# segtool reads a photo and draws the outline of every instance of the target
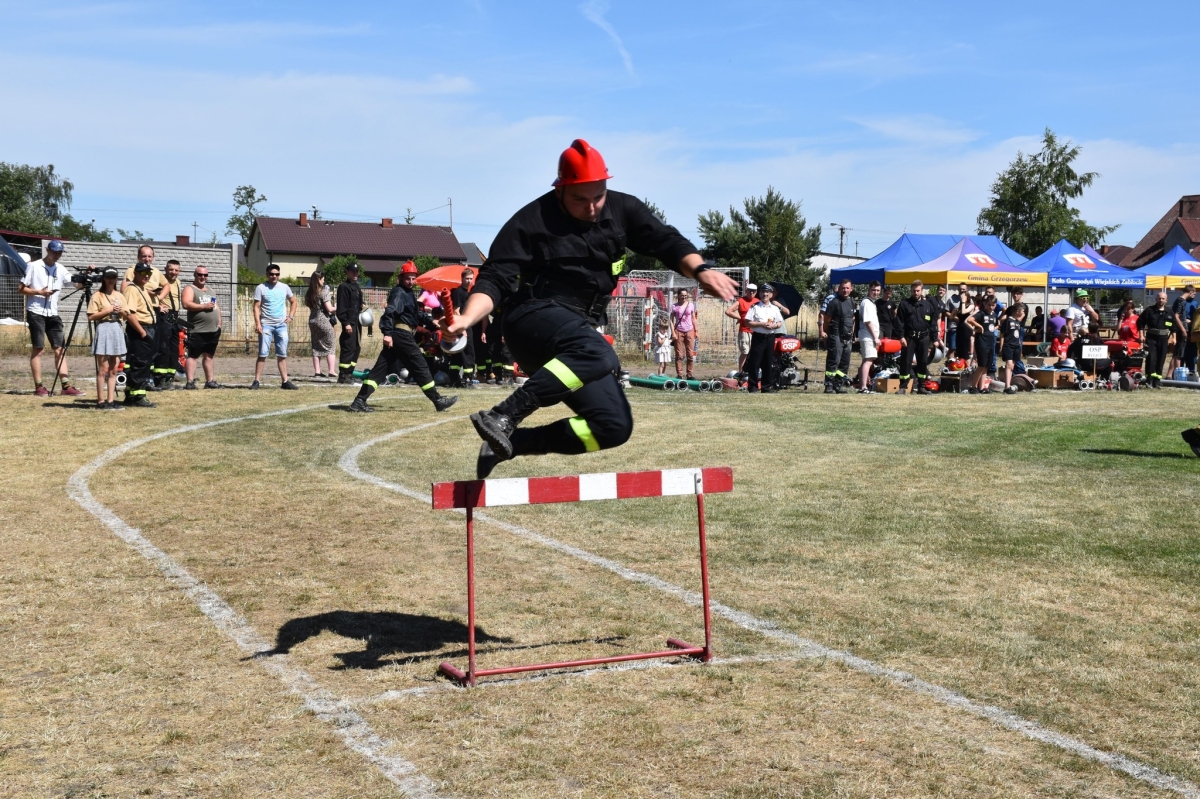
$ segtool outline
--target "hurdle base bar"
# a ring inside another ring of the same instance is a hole
[[[478,670],[472,674],[465,672],[448,662],[442,662],[438,668],[439,673],[465,686],[474,686],[476,678],[488,676],[597,666],[634,661],[675,657],[689,657],[705,662],[711,660],[711,654],[706,647],[693,645],[676,638],[668,638],[666,643],[669,648],[661,651],[550,663],[524,665]]]

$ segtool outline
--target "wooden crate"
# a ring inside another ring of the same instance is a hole
[[[876,378],[875,385],[875,392],[881,393],[895,394],[899,392],[900,384],[899,378]]]

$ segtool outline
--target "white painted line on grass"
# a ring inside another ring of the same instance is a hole
[[[804,657],[828,659],[870,676],[880,678],[1038,741],[1102,764],[1161,789],[1175,792],[1190,799],[1200,799],[1200,786],[1118,753],[1098,749],[1081,740],[1050,729],[996,706],[979,703],[945,687],[920,679],[909,673],[889,668],[846,651],[833,649],[780,628],[773,623],[714,601],[710,604],[713,613],[743,628],[792,646]],[[648,574],[631,569],[619,563],[520,526],[503,521],[477,510],[473,517],[478,521],[491,524],[519,537],[607,570],[627,580],[651,587],[673,596],[694,607],[702,607],[701,595]],[[365,472],[358,466],[358,458],[370,447],[412,431],[404,429],[357,445],[346,452],[339,461],[339,467],[352,476],[385,489],[425,503],[431,503],[431,496]]]
[[[168,437],[239,422],[288,415],[329,406],[323,404],[223,419],[175,428],[121,444],[108,450],[73,474],[67,488],[70,497],[161,571],[173,585],[189,597],[209,619],[241,649],[284,683],[288,690],[302,699],[303,706],[323,721],[330,723],[348,748],[364,757],[405,794],[416,799],[436,799],[437,795],[432,782],[418,772],[414,764],[390,752],[394,744],[376,734],[364,718],[351,707],[324,689],[305,671],[292,663],[286,655],[265,655],[275,648],[214,591],[203,584],[135,529],[94,498],[89,487],[90,480],[98,470],[138,447]]]

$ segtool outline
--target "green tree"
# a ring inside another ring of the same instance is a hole
[[[1080,197],[1099,175],[1094,172],[1079,174],[1071,166],[1082,149],[1069,141],[1062,141],[1046,127],[1040,152],[1028,156],[1019,151],[1016,158],[1004,172],[999,173],[991,188],[991,202],[978,214],[977,225],[979,234],[998,236],[1015,250],[1029,256],[1039,255],[1064,238],[1078,248],[1086,244],[1097,246],[1120,226],[1095,227],[1086,223],[1070,202]]]
[[[0,226],[7,229],[44,235],[56,235],[56,226],[66,215],[72,200],[73,184],[56,173],[53,165],[37,166],[0,162]]]
[[[661,271],[669,268],[654,258],[635,253],[627,248],[623,274],[632,271]],[[654,203],[647,198],[643,200],[648,207],[661,221],[666,222],[665,213]]]
[[[811,268],[811,256],[820,249],[821,226],[808,227],[799,203],[786,199],[770,186],[764,196],[744,199],[744,212],[730,206],[728,221],[719,211],[710,211],[699,217],[699,231],[705,245],[701,253],[709,260],[728,267],[750,267],[753,279],[759,282],[776,281],[793,285],[803,294],[813,297],[823,280],[823,270]]]
[[[93,222],[84,223],[73,218],[70,214],[65,214],[56,227],[56,235],[64,240],[87,242],[101,242],[110,243],[114,242],[111,229],[98,229]]]
[[[238,234],[242,239],[244,245],[248,246],[250,233],[257,214],[257,206],[268,200],[251,185],[244,185],[236,188],[233,194],[234,213],[227,222],[226,234]]]
[[[146,242],[154,240],[139,230],[127,230],[117,227],[116,231],[121,241],[130,242]]]
[[[326,285],[334,288],[345,280],[346,271],[349,265],[359,263],[358,259],[356,255],[337,255],[321,268],[325,276]]]

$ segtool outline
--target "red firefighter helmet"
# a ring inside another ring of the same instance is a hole
[[[586,183],[611,179],[602,155],[582,139],[576,139],[560,156],[557,177],[552,185],[556,186]]]
[[[404,263],[401,268],[401,274],[404,275],[408,274],[417,275],[419,270],[418,269],[413,261],[409,260]]]
[[[936,392],[940,391],[940,384],[938,381],[930,379],[926,379],[923,384],[925,389],[932,392]]]

